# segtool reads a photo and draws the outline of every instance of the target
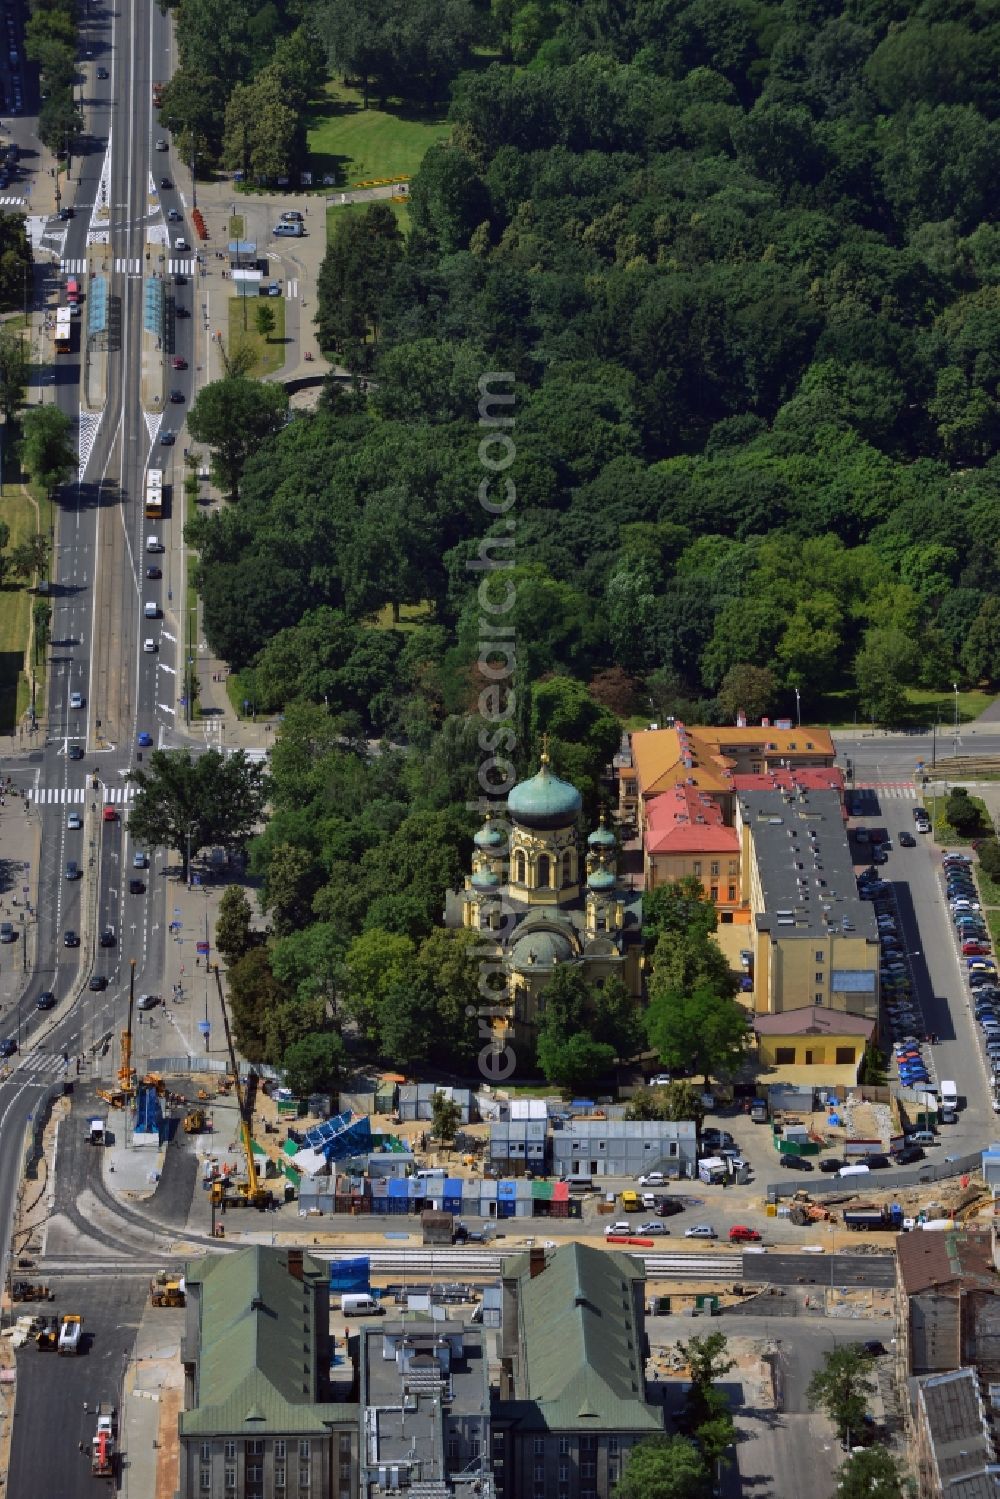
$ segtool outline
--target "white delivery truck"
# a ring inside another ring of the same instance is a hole
[[[957,1116],[958,1102],[958,1094],[955,1080],[941,1079],[939,1089],[940,1106],[939,1111],[939,1121],[947,1123],[955,1122]]]
[[[380,1315],[384,1314],[384,1309],[372,1295],[365,1293],[344,1293],[341,1297],[341,1311],[344,1316],[357,1315]]]

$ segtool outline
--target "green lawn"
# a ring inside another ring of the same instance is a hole
[[[24,671],[24,662],[31,624],[32,607],[39,595],[31,591],[21,582],[9,581],[0,586],[0,734],[14,734],[18,722],[31,703],[30,680]],[[10,548],[33,536],[39,524],[43,535],[49,536],[51,524],[51,505],[42,497],[37,510],[30,497],[19,483],[4,484],[0,501],[0,518],[10,527]],[[40,715],[43,709],[46,674],[46,653],[42,652],[36,659],[36,709]]]
[[[983,905],[987,907],[992,906],[1000,907],[1000,886],[977,864],[976,872],[977,880],[981,895]],[[1000,919],[1000,912],[997,917]]]
[[[973,840],[988,835],[993,827],[985,802],[981,799],[970,795],[969,799],[980,812],[981,825],[979,829],[968,835],[959,834],[946,820],[944,811],[947,799],[943,794],[937,796],[925,794],[924,801],[929,804],[935,841],[942,846],[971,844]]]
[[[955,695],[952,691],[915,688],[906,688],[905,693],[909,708],[901,728],[926,727],[936,722],[940,724],[939,734],[944,737],[954,723]],[[836,692],[827,693],[808,706],[808,721],[818,727],[822,726],[837,729],[868,726],[869,720],[859,711],[856,692],[852,687]],[[959,722],[963,724],[975,721],[994,699],[994,695],[976,689],[958,693]],[[805,722],[807,711],[806,697],[803,693],[803,718]]]
[[[327,239],[331,237],[336,223],[348,215],[357,215],[365,213],[371,205],[367,202],[338,204],[328,208],[326,212],[326,227]],[[399,229],[405,237],[409,232],[410,224],[410,215],[407,201],[400,199],[389,199],[389,204],[396,216]]]
[[[1000,910],[988,909],[985,913],[986,922],[995,948],[1000,948]]]
[[[399,622],[394,624],[391,605],[387,604],[378,612],[373,627],[380,629],[397,629],[401,631],[408,631],[433,623],[435,618],[433,606],[428,600],[415,604],[402,604],[399,609]]]
[[[230,298],[228,305],[228,347],[233,350],[239,343],[247,344],[254,350],[255,362],[251,372],[252,377],[259,379],[280,369],[285,361],[285,301],[283,297],[236,297]],[[274,331],[266,341],[256,330],[255,313],[258,306],[267,306],[274,312],[276,321]]]
[[[435,116],[414,112],[412,108],[390,101],[385,111],[372,105],[365,111],[361,92],[337,82],[329,83],[324,100],[316,104],[307,120],[307,144],[314,183],[331,174],[341,190],[380,180],[414,176],[429,146],[447,137],[450,130],[443,113]]]

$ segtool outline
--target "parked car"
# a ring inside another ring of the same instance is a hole
[[[685,1238],[691,1238],[716,1239],[717,1235],[716,1231],[712,1226],[705,1224],[696,1224],[686,1229],[684,1234]]]
[[[839,1171],[844,1163],[842,1159],[838,1157],[824,1157],[818,1163],[819,1171],[826,1173],[834,1173]]]
[[[605,1229],[605,1236],[631,1236],[632,1231],[630,1222],[620,1220],[607,1225]]]
[[[637,1231],[639,1235],[652,1237],[653,1236],[661,1236],[669,1234],[669,1230],[665,1226],[662,1221],[654,1219],[640,1225]]]
[[[661,1186],[665,1184],[667,1179],[663,1172],[659,1171],[654,1171],[639,1177],[639,1185],[644,1187],[649,1186]]]
[[[759,1242],[762,1237],[761,1233],[757,1230],[745,1225],[735,1225],[730,1228],[728,1237],[731,1242]]]
[[[812,1161],[808,1158],[793,1154],[782,1153],[779,1157],[779,1163],[782,1168],[810,1172],[813,1168]]]

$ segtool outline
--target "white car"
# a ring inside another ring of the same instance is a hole
[[[148,859],[146,855],[143,851],[136,851],[133,856],[133,867],[136,869],[145,869],[148,865]]]
[[[157,646],[156,641],[152,638],[145,638],[143,644],[143,649],[145,653],[155,653],[157,650]]]
[[[163,138],[158,138],[155,143],[155,149],[158,151],[168,151],[168,142]]]
[[[662,1073],[654,1076],[649,1079],[648,1087],[658,1087],[670,1085],[672,1081],[672,1076],[668,1073]]]
[[[605,1231],[605,1236],[630,1236],[632,1232],[630,1223],[626,1221],[617,1221],[606,1226]]]
[[[136,1006],[139,1011],[147,1011],[153,1009],[159,1002],[159,996],[154,994],[145,993],[140,995],[136,1001]]]
[[[174,248],[178,251],[186,251],[190,248],[185,236],[176,236],[174,242]]]
[[[716,1239],[717,1235],[716,1231],[712,1226],[705,1224],[697,1224],[685,1230],[685,1238],[692,1238]]]
[[[637,1231],[640,1236],[655,1236],[664,1235],[669,1232],[662,1221],[658,1220],[652,1220],[640,1225]]]
[[[83,825],[81,815],[75,812],[70,812],[67,818],[67,829],[72,831],[81,830]]]
[[[73,691],[70,695],[69,704],[71,709],[79,710],[83,708],[84,702],[83,695],[78,691]]]
[[[666,1178],[663,1172],[658,1171],[654,1171],[644,1175],[639,1178],[639,1185],[644,1187],[653,1186],[661,1186],[666,1184]]]

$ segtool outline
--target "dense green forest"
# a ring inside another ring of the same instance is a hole
[[[1000,236],[991,189],[1000,168],[1000,22],[988,4],[607,0],[521,4],[463,7],[478,54],[464,71],[459,47],[427,92],[453,69],[450,143],[431,150],[411,188],[407,239],[384,204],[338,225],[323,268],[317,324],[323,348],[365,378],[348,391],[332,384],[318,413],[293,419],[245,460],[235,503],[197,529],[206,634],[262,711],[310,700],[337,716],[348,740],[387,735],[407,741],[410,756],[374,798],[387,822],[361,839],[364,849],[385,849],[406,817],[447,816],[475,787],[476,748],[464,724],[480,693],[476,557],[491,524],[479,501],[478,380],[487,371],[513,372],[516,506],[494,529],[513,538],[520,758],[527,766],[538,731],[552,729],[562,771],[582,780],[589,807],[621,719],[637,711],[730,721],[735,708],[792,713],[798,688],[804,720],[849,707],[887,724],[907,720],[906,688],[991,684],[1000,676],[998,505],[1000,469]],[[365,852],[330,848],[316,806],[287,842],[310,849],[316,889],[302,907],[301,928],[322,905],[330,868]],[[430,898],[407,919],[377,916],[361,885],[344,940],[377,924],[421,942],[435,921]],[[376,90],[399,86],[387,58],[364,60],[344,43],[327,64],[360,70]],[[340,8],[331,2],[300,20],[316,30]],[[277,836],[272,829],[256,854],[264,873]],[[390,763],[353,772],[382,781]],[[359,17],[386,11],[361,0]],[[400,612],[410,629],[385,628]]]

